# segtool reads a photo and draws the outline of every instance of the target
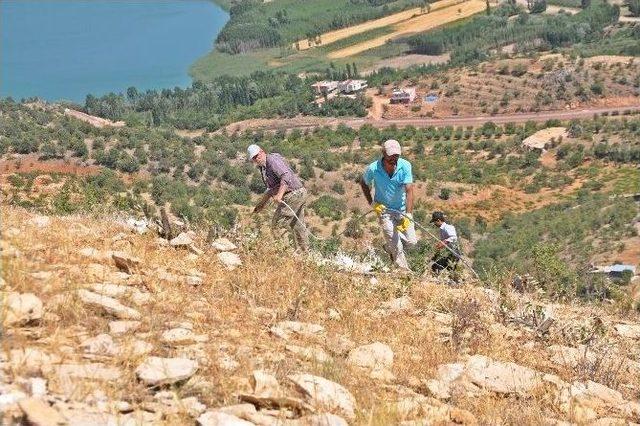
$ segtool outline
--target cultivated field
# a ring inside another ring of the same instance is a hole
[[[374,38],[336,51],[331,52],[327,55],[331,59],[349,57],[370,49],[384,45],[390,39],[432,29],[460,19],[466,18],[482,11],[486,9],[486,2],[479,0],[471,0],[466,2],[452,5],[448,7],[439,9],[396,24],[392,33]]]

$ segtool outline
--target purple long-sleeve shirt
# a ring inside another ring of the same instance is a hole
[[[266,155],[266,166],[261,168],[262,177],[269,192],[273,194],[277,192],[280,186],[282,181],[284,181],[288,187],[288,191],[294,191],[303,187],[303,185],[300,179],[293,171],[285,159],[279,153],[271,153]]]

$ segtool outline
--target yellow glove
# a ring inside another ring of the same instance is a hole
[[[396,229],[400,232],[405,232],[408,230],[411,223],[412,218],[409,214],[408,216],[410,217],[404,216],[403,217],[401,221],[396,227]]]
[[[386,206],[380,203],[374,203],[373,208],[374,212],[379,216],[386,210]]]

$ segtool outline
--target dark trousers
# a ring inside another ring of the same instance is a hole
[[[459,255],[460,251],[457,246],[449,246],[456,254],[453,253],[445,248],[441,249],[433,256],[431,268],[433,273],[437,275],[441,273],[443,270],[454,271],[456,267],[459,260]]]

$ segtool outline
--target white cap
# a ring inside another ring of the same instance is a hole
[[[261,149],[258,145],[254,144],[252,144],[247,148],[248,160],[251,161],[256,155],[260,153]]]
[[[383,149],[386,155],[389,156],[396,155],[400,155],[401,153],[401,148],[399,142],[396,140],[391,139],[386,141],[385,141],[383,145]]]

